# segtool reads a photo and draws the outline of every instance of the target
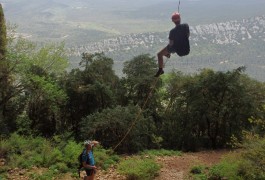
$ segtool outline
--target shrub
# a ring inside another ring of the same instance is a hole
[[[5,180],[8,179],[7,174],[0,174],[0,178],[1,180]]]
[[[49,170],[40,175],[36,175],[32,174],[31,177],[33,179],[52,179],[48,177],[56,176],[62,173],[70,172],[75,173],[79,164],[78,160],[78,156],[83,150],[81,145],[71,140],[67,141],[60,141],[56,142],[47,140],[43,138],[37,137],[36,138],[30,137],[25,137],[14,134],[8,139],[1,141],[0,151],[7,160],[7,167],[15,168],[16,167],[28,169],[34,166],[40,167],[49,168]],[[106,150],[99,146],[96,147],[94,152],[97,165],[103,169],[107,169],[113,164],[117,163],[119,159],[118,155],[113,155],[111,151]],[[3,173],[0,174],[3,176]]]
[[[9,144],[6,140],[1,140],[0,143],[0,158],[6,158],[11,148]]]
[[[126,107],[117,106],[113,109],[104,109],[102,112],[93,114],[88,116],[82,120],[81,131],[81,136],[84,137],[90,136],[92,139],[96,139],[100,140],[103,146],[109,148],[114,147],[127,132],[128,132],[129,128],[133,127],[130,132],[126,138],[126,141],[124,141],[117,147],[116,151],[120,153],[133,153],[141,151],[147,148],[152,145],[152,136],[156,130],[154,122],[152,117],[144,117],[143,115],[139,115],[139,117],[136,117],[140,109],[136,106],[130,105]],[[132,122],[135,122],[136,118],[138,118],[136,123],[132,127]]]
[[[252,136],[250,137],[252,138],[247,138],[244,142],[241,147],[243,148],[241,152],[239,153],[235,153],[231,154],[225,158],[218,164],[210,168],[209,175],[209,179],[219,179],[226,178],[235,180],[248,179],[256,180],[265,179],[265,138],[260,138]]]
[[[237,171],[239,166],[240,161],[237,160],[241,157],[239,157],[234,154],[230,154],[232,155],[229,155],[223,159],[222,158],[221,162],[214,166],[210,168],[209,173],[209,179],[211,180],[226,178],[236,180],[241,180],[242,178],[238,175]]]
[[[48,151],[45,151],[44,149],[42,156],[43,161],[42,162],[42,166],[45,167],[50,167],[50,166],[55,164],[56,163],[61,162],[63,161],[63,157],[64,157],[62,153],[59,149],[51,147],[52,146],[48,146]]]
[[[100,146],[96,148],[94,152],[95,158],[95,162],[96,160],[97,166],[98,166],[105,170],[109,168],[112,165],[118,162],[119,160],[119,156],[114,154],[110,150],[106,150],[104,149]]]
[[[244,177],[244,179],[265,179],[265,138],[257,138],[255,139],[247,140],[243,145],[243,146],[245,149],[242,153],[242,160],[240,164],[239,163],[238,171],[240,175]]]
[[[68,141],[67,145],[63,148],[63,153],[64,155],[63,162],[67,164],[68,167],[73,169],[76,170],[76,169],[79,165],[78,158],[79,155],[82,151],[81,145],[73,141]]]
[[[8,140],[8,147],[9,147],[8,151],[8,155],[13,154],[20,154],[25,150],[30,149],[28,142],[24,137],[17,135],[19,134],[13,133],[15,134],[12,134]]]
[[[201,165],[197,165],[192,167],[190,172],[193,174],[202,174],[205,168],[205,167]]]
[[[207,177],[207,173],[208,167],[206,167],[203,165],[199,165],[201,164],[197,165],[196,165],[191,168],[189,176],[191,177],[188,179],[199,180],[205,180],[209,179]]]
[[[208,180],[207,175],[205,174],[197,174],[195,175],[194,175],[192,179],[195,180]]]
[[[69,171],[69,169],[65,163],[63,163],[59,162],[55,164],[50,167],[49,169],[55,171],[56,172],[57,171],[58,172],[65,173]]]
[[[43,167],[49,167],[57,162],[62,162],[63,160],[63,155],[61,151],[57,148],[56,148],[52,145],[50,141],[45,140],[43,143],[42,147],[41,156],[41,160],[40,164],[35,164],[38,165],[39,165]]]
[[[144,158],[144,159],[138,156],[134,156],[134,157],[127,158],[121,161],[118,166],[118,170],[119,172],[127,177],[127,179],[132,180],[152,180],[157,175],[159,170],[160,170],[160,166],[152,159],[148,158]]]

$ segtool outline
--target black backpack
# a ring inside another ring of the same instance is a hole
[[[174,30],[174,43],[173,47],[175,51],[179,56],[183,56],[188,55],[190,51],[189,36],[190,33],[189,26],[188,24],[179,24]]]
[[[83,150],[78,157],[79,166],[78,167],[78,174],[80,178],[80,172],[83,167],[82,157],[84,152]]]
[[[79,163],[78,172],[80,178],[80,172],[83,167],[82,160],[83,150],[79,156],[78,157],[78,161]]]

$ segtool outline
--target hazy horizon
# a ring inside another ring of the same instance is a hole
[[[14,23],[18,25],[17,33],[25,38],[35,42],[51,43],[52,42],[65,42],[67,48],[72,48],[79,54],[85,52],[103,52],[114,59],[114,68],[118,73],[121,72],[124,61],[142,53],[149,53],[155,56],[156,52],[161,48],[165,46],[167,42],[168,31],[174,26],[170,18],[172,12],[176,11],[179,1],[167,0],[154,0],[150,1],[136,0],[132,2],[128,0],[63,0],[0,0],[4,5],[4,11],[7,22]],[[194,72],[199,68],[212,68],[218,70],[227,70],[241,66],[246,66],[249,74],[257,79],[265,81],[264,51],[265,43],[264,34],[265,0],[181,0],[180,12],[182,17],[182,21],[187,23],[192,27],[198,27],[196,33],[191,34],[191,51],[190,55],[184,58],[184,61],[173,61],[179,58],[173,55],[168,67],[187,72]],[[70,60],[74,64],[78,64],[80,57],[76,56]],[[215,42],[223,42],[219,44]]]
[[[68,0],[61,1],[55,0],[1,0],[0,2],[3,4],[6,18],[9,22],[17,24],[20,30],[26,30],[29,25],[34,29],[34,25],[44,23],[52,23],[65,25],[67,22],[69,26],[77,26],[83,23],[91,23],[90,29],[101,30],[98,26],[107,26],[113,29],[111,33],[138,33],[142,31],[146,31],[153,30],[154,32],[167,30],[171,26],[170,17],[172,13],[177,10],[179,0],[154,0],[150,1],[136,0],[132,3],[128,0],[74,0],[76,1]],[[180,6],[180,11],[183,21],[190,23],[192,25],[196,25],[217,22],[239,19],[248,18],[255,16],[264,14],[265,0],[182,0]],[[152,27],[142,28],[143,25],[147,25]],[[135,28],[134,30],[129,26],[133,24]],[[160,25],[161,29],[153,27],[159,27],[158,24]],[[131,28],[126,29],[126,25]]]

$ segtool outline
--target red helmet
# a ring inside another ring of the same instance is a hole
[[[176,12],[172,14],[172,21],[176,23],[176,22],[180,22],[180,14],[177,12]]]

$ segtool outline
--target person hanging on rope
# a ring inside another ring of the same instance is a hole
[[[163,56],[170,58],[171,54],[176,52],[179,56],[183,56],[189,54],[190,50],[189,41],[190,32],[188,24],[181,24],[181,18],[179,13],[177,12],[176,12],[172,14],[172,22],[176,25],[175,28],[171,29],[170,33],[169,34],[169,44],[164,48],[157,54],[158,59],[158,63],[159,69],[156,74],[155,77],[159,77],[160,75],[164,74],[163,67],[164,67]]]

